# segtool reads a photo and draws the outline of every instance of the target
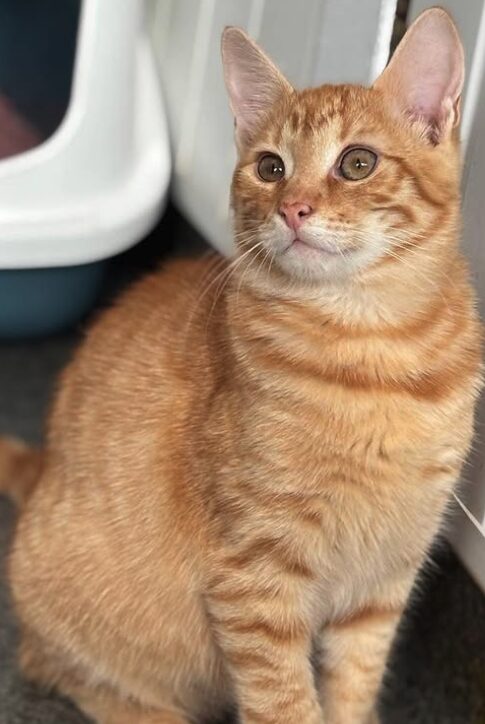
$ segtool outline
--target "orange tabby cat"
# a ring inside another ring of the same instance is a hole
[[[219,276],[219,261],[180,261],[140,282],[100,318],[64,374],[50,420],[43,460],[16,444],[2,443],[3,489],[16,482],[18,499],[26,498],[10,557],[10,581],[23,632],[20,656],[26,676],[68,694],[100,724],[186,724],[237,707],[242,724],[366,724],[377,721],[376,698],[393,637],[414,580],[437,531],[470,444],[474,403],[480,386],[480,333],[466,267],[458,249],[460,160],[457,128],[463,79],[463,53],[455,27],[445,11],[433,8],[418,18],[385,71],[371,89],[346,85],[295,91],[261,50],[240,29],[227,28],[223,40],[225,76],[235,120],[239,155],[232,190],[239,259]],[[315,675],[310,660],[317,653],[320,662]]]

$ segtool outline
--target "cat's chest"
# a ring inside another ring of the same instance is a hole
[[[325,407],[323,416],[313,405],[313,413],[307,415],[313,424],[298,426],[294,424],[285,444],[278,448],[279,457],[272,456],[273,471],[280,470],[276,485],[303,492],[307,514],[310,510],[320,526],[317,535],[302,529],[302,537],[309,535],[308,549],[316,579],[319,600],[327,602],[331,616],[339,617],[372,601],[386,581],[404,576],[417,569],[438,528],[444,509],[458,472],[466,437],[447,423],[447,415],[415,404],[389,404],[376,400],[365,401],[360,405]],[[469,424],[462,419],[460,425]]]
[[[331,494],[343,487],[354,490],[356,498],[366,494],[387,498],[387,487],[403,487],[409,495],[409,485],[415,481],[423,481],[431,488],[440,481],[447,470],[456,471],[468,446],[472,423],[472,406],[464,407],[451,401],[440,405],[394,395],[364,394],[351,390],[338,391],[301,401],[293,406],[287,405],[272,409],[262,422],[261,429],[271,431],[271,437],[259,442],[266,446],[266,455],[257,457],[262,466],[272,470],[282,486]],[[256,446],[259,454],[262,444]]]
[[[322,516],[321,547],[318,560],[314,559],[319,600],[326,602],[324,614],[331,618],[342,618],[354,610],[370,605],[379,598],[381,589],[391,580],[400,580],[418,569],[429,546],[437,531],[448,496],[445,490],[418,496],[403,487],[381,493],[376,491],[371,495],[349,490],[339,492],[339,499],[327,504],[325,512]],[[445,488],[450,488],[454,482],[450,478]]]

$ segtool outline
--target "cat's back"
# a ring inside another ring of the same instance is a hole
[[[137,495],[141,492],[133,482],[153,479],[160,492],[169,472],[168,458],[173,459],[184,440],[190,439],[192,426],[199,410],[203,415],[204,401],[210,393],[217,370],[217,357],[214,353],[214,329],[220,329],[218,316],[221,312],[214,304],[214,295],[209,288],[211,281],[226,263],[221,259],[203,258],[196,260],[178,260],[139,281],[110,308],[102,312],[87,334],[83,343],[62,375],[48,424],[47,462],[50,467],[62,472],[64,494],[77,496],[94,488],[99,496]],[[180,467],[169,469],[175,480],[183,478],[184,455],[180,451]],[[63,460],[70,461],[64,468]]]
[[[214,302],[210,282],[225,265],[224,259],[206,258],[176,260],[143,278],[122,294],[110,308],[102,311],[87,333],[85,339],[61,377],[58,394],[51,421],[51,429],[69,410],[74,413],[88,406],[107,416],[110,410],[124,408],[124,417],[110,420],[114,426],[138,410],[147,412],[153,404],[159,405],[173,393],[180,399],[183,389],[187,392],[200,364],[210,359],[209,348],[212,342],[211,329],[203,323],[202,317],[207,317]],[[217,321],[217,310],[213,310],[212,323]],[[67,420],[62,420],[63,431]]]
[[[89,330],[84,341],[74,358],[74,363],[83,366],[89,366],[91,373],[104,361],[108,363],[110,368],[127,366],[134,371],[137,365],[144,368],[150,361],[156,365],[161,356],[177,350],[179,354],[177,362],[185,362],[183,355],[187,350],[181,347],[181,338],[190,347],[190,337],[198,332],[198,311],[214,302],[209,283],[225,265],[226,261],[214,256],[208,257],[174,260],[142,278],[120,295],[110,307],[102,311]]]

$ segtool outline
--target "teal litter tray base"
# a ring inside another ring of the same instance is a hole
[[[102,283],[106,262],[102,261],[83,265],[67,267],[32,269],[0,270],[0,339],[15,339],[44,336],[63,330],[78,321],[91,309],[97,298]]]

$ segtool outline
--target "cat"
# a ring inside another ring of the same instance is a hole
[[[422,13],[409,30],[389,64],[371,88],[343,84],[296,91],[265,54],[240,28],[226,28],[222,44],[224,73],[235,124],[238,157],[232,187],[237,260],[178,260],[139,282],[97,320],[60,380],[44,451],[31,451],[19,442],[1,441],[1,489],[12,492],[22,508],[9,561],[9,579],[22,630],[19,660],[27,678],[68,695],[98,724],[185,724],[215,718],[232,708],[242,724],[367,724],[378,721],[378,694],[392,640],[416,577],[439,530],[472,437],[474,407],[481,385],[481,333],[466,264],[459,251],[460,205],[459,113],[464,74],[463,52],[455,25],[445,11],[435,8]]]

